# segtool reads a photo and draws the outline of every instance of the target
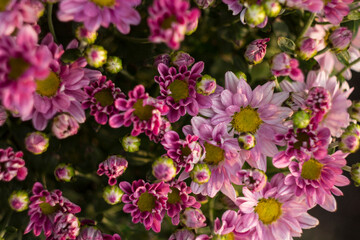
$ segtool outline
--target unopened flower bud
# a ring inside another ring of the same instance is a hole
[[[354,182],[354,184],[357,188],[358,187],[360,186],[360,163],[355,163],[357,164],[353,164],[351,168],[351,174],[350,172],[351,178]]]
[[[275,0],[267,0],[261,5],[263,5],[265,12],[268,17],[274,17],[278,16],[282,8],[279,2]]]
[[[197,93],[207,96],[215,92],[216,88],[216,79],[208,75],[204,75],[201,79],[201,80],[196,83],[196,89]]]
[[[215,1],[216,0],[195,0],[195,2],[199,8],[205,9],[211,6]]]
[[[125,151],[128,152],[134,152],[138,151],[140,146],[141,142],[140,138],[133,136],[124,136],[122,140],[122,145]]]
[[[121,202],[121,197],[122,197],[124,193],[119,187],[115,185],[116,186],[108,186],[104,189],[103,196],[104,199],[108,204],[113,205],[114,205]]]
[[[176,168],[172,159],[166,156],[162,156],[156,160],[155,161],[152,165],[152,174],[159,180],[167,182],[168,181],[172,180],[176,175]]]
[[[356,121],[360,122],[360,102],[358,101],[354,102],[353,102],[352,106],[350,108],[350,117],[353,119],[358,120]]]
[[[340,27],[336,29],[330,34],[330,35],[328,39],[330,44],[331,44],[332,49],[339,52],[347,49],[349,46],[351,42],[352,38],[352,32],[348,29],[345,27]]]
[[[79,26],[76,30],[75,34],[77,39],[82,42],[84,42],[88,44],[93,44],[95,41],[98,35],[96,31],[92,32],[87,30],[84,26]]]
[[[357,151],[359,147],[359,137],[355,134],[348,133],[344,133],[341,137],[341,140],[339,144],[339,148],[344,152],[348,152],[353,153]]]
[[[101,67],[106,63],[107,59],[107,51],[101,46],[95,45],[91,45],[93,46],[88,47],[85,52],[85,57],[87,61],[88,64],[93,67],[97,68]]]
[[[55,177],[57,181],[70,182],[72,178],[75,174],[74,168],[69,165],[65,164],[60,164],[55,168],[54,173]]]
[[[102,234],[100,230],[93,226],[86,226],[85,224],[85,227],[82,227],[82,230],[78,237],[75,239],[80,240],[103,240],[103,238]],[[81,223],[83,226],[83,221]]]
[[[235,74],[237,78],[242,79],[245,81],[247,81],[247,77],[245,73],[240,71],[238,72],[235,73]]]
[[[29,198],[27,192],[23,191],[14,191],[10,196],[8,200],[9,202],[10,207],[14,210],[18,212],[21,212],[27,209],[28,207],[29,202]]]
[[[78,123],[71,115],[65,114],[60,114],[54,118],[52,126],[52,131],[55,136],[59,139],[63,139],[73,135],[77,134],[79,128],[79,124]]]
[[[200,209],[191,208],[187,208],[184,212],[181,219],[182,222],[186,227],[194,229],[199,228],[206,226],[206,218]]]
[[[308,60],[316,55],[318,42],[316,39],[309,38],[305,38],[301,41],[299,49],[299,57],[304,60]]]
[[[169,54],[162,54],[157,56],[156,55],[154,62],[154,67],[157,68],[160,63],[162,63],[166,65],[166,66],[170,66],[170,64],[171,58]]]
[[[199,184],[203,184],[209,181],[211,174],[211,172],[207,164],[203,163],[199,163],[201,164],[196,164],[193,169],[190,173],[190,176],[193,181]]]
[[[4,107],[2,106],[0,106],[0,126],[1,126],[6,122],[7,118],[7,113]]]
[[[36,155],[38,155],[44,153],[47,149],[49,145],[49,139],[46,135],[46,134],[39,132],[34,132],[29,134],[28,134],[26,138],[25,139],[25,146],[28,151]]]
[[[358,137],[360,137],[360,125],[352,123],[352,124],[349,125],[345,131],[345,133],[354,134]]]
[[[195,61],[193,57],[192,57],[187,53],[182,51],[178,51],[171,56],[171,60],[173,64],[174,65],[178,67],[184,65],[188,67],[190,67]]]
[[[249,24],[258,25],[264,22],[266,17],[266,14],[263,6],[261,5],[253,4],[246,9],[245,17],[245,21]]]
[[[310,114],[308,112],[301,110],[293,114],[292,118],[294,127],[299,128],[304,128],[308,126],[310,122]]]
[[[255,147],[256,143],[256,139],[255,136],[250,133],[241,133],[238,138],[238,142],[241,149],[248,150],[249,150]]]
[[[106,71],[107,71],[113,74],[117,74],[119,72],[123,69],[122,60],[118,57],[114,56],[110,56],[112,57],[109,57],[106,63]]]
[[[100,177],[104,174],[109,177],[108,178],[108,184],[112,186],[116,184],[117,182],[117,178],[123,174],[127,168],[128,164],[127,160],[118,155],[113,155],[108,157],[105,161],[100,163],[98,167],[97,173]]]
[[[247,47],[245,53],[245,59],[251,64],[256,64],[261,63],[266,53],[266,47],[267,47],[266,43],[271,39],[267,38],[264,38],[266,39],[258,39],[251,42]]]

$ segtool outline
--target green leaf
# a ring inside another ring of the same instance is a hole
[[[355,11],[351,11],[347,16],[346,18],[349,20],[359,20],[360,18],[360,12],[356,10]]]
[[[293,53],[295,51],[296,47],[295,43],[292,40],[285,37],[279,37],[277,42],[280,49],[285,52]]]
[[[347,50],[343,51],[342,51],[336,54],[337,59],[344,65],[347,66],[349,65],[350,56]]]
[[[61,57],[61,60],[65,63],[71,63],[75,61],[80,57],[81,57],[81,53],[79,49],[69,49],[68,51],[67,49]]]

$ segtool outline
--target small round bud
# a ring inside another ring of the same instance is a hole
[[[70,182],[72,178],[75,174],[74,168],[69,165],[65,164],[60,164],[55,168],[54,173],[55,177],[57,181]]]
[[[178,67],[182,66],[183,65],[190,67],[195,61],[193,57],[191,57],[188,53],[181,51],[177,51],[179,52],[175,52],[171,57],[172,64]]]
[[[36,155],[38,155],[44,153],[47,149],[49,145],[49,139],[46,134],[39,132],[33,132],[29,134],[28,134],[26,138],[25,139],[25,146],[28,151]]]
[[[350,134],[354,134],[358,137],[360,137],[360,125],[352,123],[352,124],[349,125],[345,131],[345,132]]]
[[[97,68],[101,67],[106,63],[107,59],[107,51],[101,46],[96,45],[92,45],[85,50],[85,57],[87,61],[88,64],[93,67]]]
[[[216,79],[208,75],[204,75],[199,82],[196,83],[196,89],[197,93],[207,96],[215,92],[216,88]]]
[[[304,60],[308,60],[316,55],[318,42],[316,39],[308,38],[304,38],[300,43],[299,51],[298,54],[300,58]]]
[[[206,226],[206,218],[200,209],[190,208],[186,208],[181,218],[182,223],[187,227],[190,228],[194,229],[199,228]]]
[[[310,122],[310,114],[308,112],[301,110],[293,114],[292,118],[294,127],[299,128],[304,128],[308,126]]]
[[[341,136],[341,140],[339,144],[339,148],[344,152],[348,152],[352,153],[356,152],[359,148],[359,138],[356,134],[346,133],[346,132]]]
[[[103,197],[106,202],[111,205],[114,205],[121,202],[121,197],[122,197],[124,193],[119,187],[115,185],[116,186],[109,186],[105,187],[103,194]]]
[[[167,182],[168,181],[172,180],[176,175],[176,168],[172,159],[166,156],[162,156],[156,160],[155,161],[152,165],[152,174],[159,180]]]
[[[141,139],[137,137],[133,136],[124,136],[121,142],[123,147],[126,152],[134,152],[138,151],[141,143]]]
[[[154,62],[154,67],[157,68],[160,63],[162,63],[166,65],[166,66],[170,66],[170,64],[171,58],[169,54],[162,54],[157,56],[156,55]]]
[[[241,133],[238,138],[238,142],[241,149],[248,150],[249,150],[255,147],[256,143],[256,139],[255,136],[250,133]]]
[[[84,26],[79,26],[76,30],[75,34],[77,39],[82,42],[84,42],[88,44],[93,44],[96,40],[98,35],[96,31],[95,32],[91,32],[87,30]]]
[[[203,184],[208,182],[210,178],[211,174],[211,172],[207,164],[203,163],[199,163],[201,164],[196,164],[193,169],[190,173],[190,176],[193,181],[199,184]]]
[[[360,102],[358,101],[354,102],[353,102],[351,107],[350,108],[350,117],[353,119],[358,120],[356,121],[360,122]]]
[[[245,73],[240,71],[238,72],[235,73],[235,74],[237,78],[242,79],[245,81],[247,81],[247,77]]]
[[[10,196],[8,200],[10,207],[14,210],[18,212],[21,212],[27,209],[29,204],[29,198],[27,192],[23,191],[14,191]]]
[[[266,50],[267,46],[266,43],[271,39],[267,38],[264,38],[266,39],[258,39],[251,42],[247,47],[244,55],[246,60],[251,64],[256,64],[261,63],[266,54]]]
[[[274,17],[278,16],[282,8],[281,7],[280,3],[275,0],[267,0],[262,4],[264,8],[265,12],[268,17]]]
[[[253,4],[246,9],[245,17],[245,21],[249,24],[258,25],[264,22],[266,17],[266,14],[263,6],[261,5]]]
[[[352,32],[348,29],[345,27],[339,27],[332,32],[329,37],[328,40],[330,44],[333,49],[334,50],[338,52],[348,49],[348,48],[350,45],[352,38]]]
[[[60,114],[54,118],[52,126],[52,133],[59,139],[64,139],[70,136],[77,134],[79,128],[79,124],[78,123],[71,115],[65,114]]]
[[[119,72],[123,69],[122,60],[119,58],[115,56],[110,56],[112,57],[109,57],[106,63],[106,71],[107,71],[113,74],[117,74]]]
[[[354,184],[357,188],[358,187],[360,186],[360,163],[355,163],[357,164],[353,164],[351,168],[351,174],[350,172],[351,178],[354,182]]]

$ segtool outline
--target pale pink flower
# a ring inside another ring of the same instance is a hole
[[[327,1],[325,6],[324,7],[323,12],[327,20],[331,23],[337,26],[350,11],[350,9],[349,5],[354,1],[352,0],[330,0],[332,1]]]
[[[64,139],[70,136],[77,134],[79,127],[79,125],[75,118],[70,115],[64,113],[57,116],[53,119],[52,129],[52,133],[59,139]]]
[[[205,220],[206,222],[206,218],[205,216],[200,209],[192,208],[188,208],[183,212],[181,221],[186,227],[194,229],[204,227],[206,226]]]
[[[276,55],[275,55],[272,61],[272,63],[271,70],[273,75],[278,76],[288,76],[293,80],[301,82],[305,81],[304,80],[304,76],[300,68],[297,67],[299,67],[299,63],[297,59],[291,59],[290,56],[285,53],[281,53]]]

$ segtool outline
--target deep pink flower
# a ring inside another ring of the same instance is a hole
[[[123,158],[119,156],[113,155],[114,156],[109,156],[104,162],[100,163],[97,172],[98,175],[101,176],[104,174],[108,175],[109,181],[108,179],[108,184],[112,186],[116,184],[117,182],[117,178],[123,174],[126,169],[128,165],[128,162]]]
[[[161,223],[165,213],[168,192],[170,191],[169,185],[163,182],[156,183],[152,184],[143,182],[145,181],[141,179],[134,181],[131,186],[129,182],[121,182],[119,185],[124,194],[122,198],[122,202],[125,203],[123,210],[126,213],[131,213],[133,223],[141,222],[145,226],[146,230],[151,229],[156,232],[160,232],[161,228]]]
[[[48,240],[75,240],[80,231],[80,223],[77,217],[74,215],[70,213],[64,213],[60,211],[55,215],[54,220],[53,232],[50,236],[45,239]]]
[[[77,121],[70,115],[64,113],[59,115],[54,118],[52,126],[52,133],[59,139],[64,139],[70,136],[77,134],[79,127],[79,125]]]
[[[272,61],[272,65],[271,70],[273,75],[278,76],[288,76],[293,80],[301,82],[305,81],[304,80],[304,76],[302,72],[298,67],[299,67],[299,63],[297,59],[292,59],[285,53],[280,53],[275,56]]]
[[[155,132],[149,131],[146,133],[150,140],[156,143],[160,142],[164,139],[164,135],[169,131],[170,131],[171,127],[171,123],[164,117],[162,117],[161,124],[159,128],[159,132],[157,134],[153,133]]]
[[[189,9],[191,4],[186,0],[155,0],[152,6],[148,8],[149,16],[147,20],[151,32],[150,41],[157,43],[164,42],[172,49],[178,49],[180,46],[180,42],[184,40],[185,34],[195,30],[197,26],[197,21],[200,16],[200,12],[197,8]]]
[[[87,29],[92,32],[98,30],[100,26],[107,28],[110,24],[114,24],[119,31],[124,34],[128,34],[130,31],[130,25],[138,25],[141,19],[140,14],[133,8],[140,4],[142,0],[110,0],[106,1],[96,0],[62,0],[59,6],[59,10],[57,14],[60,21],[71,21],[82,22]]]
[[[209,96],[205,96],[196,92],[196,80],[201,77],[201,73],[204,68],[204,62],[198,62],[189,70],[186,65],[181,65],[178,69],[174,67],[169,67],[163,64],[158,64],[158,71],[161,76],[155,76],[154,81],[160,85],[160,95],[158,99],[164,100],[170,109],[167,116],[170,122],[174,122],[178,121],[180,117],[188,113],[192,116],[196,116],[200,109],[211,107],[211,100]]]
[[[25,162],[22,158],[23,156],[23,152],[19,151],[18,152],[14,152],[12,148],[8,147],[7,149],[0,149],[0,181],[11,181],[14,177],[18,177],[16,178],[21,181],[25,179],[27,175],[28,171],[26,167],[25,166]]]
[[[352,0],[331,0],[330,2],[329,0],[325,6],[323,11],[325,16],[328,21],[334,25],[338,25],[343,19],[350,11],[349,4],[350,4],[354,1]]]

